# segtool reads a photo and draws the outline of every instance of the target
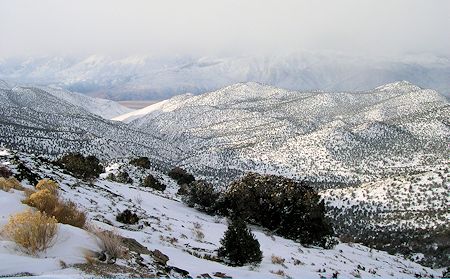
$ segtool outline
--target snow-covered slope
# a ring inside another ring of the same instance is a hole
[[[87,154],[95,154],[100,157],[107,157],[128,156],[132,154],[145,154],[152,157],[172,149],[166,143],[162,142],[153,136],[118,122],[108,120],[90,112],[89,109],[99,112],[108,113],[109,103],[82,96],[73,96],[69,93],[33,87],[15,87],[11,89],[0,89],[0,144],[19,148],[19,149],[51,156],[69,152],[79,152]],[[96,104],[104,107],[95,108]],[[113,105],[109,108],[118,108]]]
[[[355,183],[425,165],[433,164],[446,159],[448,139],[450,134],[448,123],[449,106],[447,100],[435,91],[421,88],[404,81],[385,85],[366,92],[299,92],[286,90],[256,83],[242,83],[226,87],[220,90],[195,96],[176,97],[141,110],[135,115],[125,115],[114,119],[122,119],[139,129],[173,144],[186,153],[178,163],[197,173],[210,177],[224,176],[233,179],[229,172],[254,171],[277,173],[293,177],[306,177],[315,181]]]
[[[192,94],[183,94],[185,95],[180,95],[167,100],[162,101],[151,105],[144,108],[120,115],[116,116],[111,120],[120,121],[127,123],[151,113],[157,113],[160,111],[169,111],[175,109],[177,104],[182,101],[193,96]]]
[[[210,278],[203,274],[216,278],[224,274],[233,278],[331,278],[334,273],[338,272],[338,278],[395,278],[436,277],[441,275],[443,271],[430,269],[408,260],[399,255],[393,255],[353,243],[341,243],[329,250],[311,247],[305,247],[295,242],[273,235],[258,227],[252,227],[253,232],[260,243],[264,258],[259,266],[232,267],[209,259],[214,259],[220,240],[227,226],[225,219],[206,215],[184,205],[176,194],[176,183],[165,176],[153,170],[149,171],[164,180],[168,187],[163,193],[152,190],[140,188],[137,183],[130,185],[121,184],[100,179],[90,184],[77,180],[37,157],[25,154],[0,151],[0,163],[6,164],[16,172],[18,163],[24,163],[34,172],[43,177],[51,178],[60,183],[61,187],[60,194],[63,198],[72,200],[81,208],[86,210],[90,222],[101,228],[109,230],[115,229],[122,236],[135,239],[149,250],[157,249],[170,258],[166,264],[172,268],[159,265],[147,254],[141,252],[140,257],[130,257],[118,260],[115,265],[87,264],[82,252],[87,249],[98,250],[94,237],[85,231],[68,225],[60,225],[56,243],[46,252],[34,257],[29,256],[20,251],[15,243],[8,240],[0,240],[0,276],[23,274],[59,277],[114,276],[148,276],[168,276],[180,278],[180,273],[174,273],[174,267],[185,270],[194,278]],[[20,201],[24,195],[22,191],[13,190],[6,192],[0,190],[0,226],[4,224],[9,216],[26,208]],[[138,214],[141,219],[137,225],[125,225],[116,221],[115,215],[125,209],[129,209]],[[272,260],[272,255],[284,260],[283,264]],[[123,163],[113,165],[108,170],[113,171]],[[202,237],[196,230],[203,232]]]
[[[90,97],[79,93],[71,92],[59,88],[49,87],[14,86],[16,87],[11,88],[5,83],[0,83],[0,96],[3,106],[14,105],[19,105],[23,107],[28,107],[39,110],[44,110],[46,105],[59,112],[78,110],[83,110],[107,119],[126,113],[131,112],[132,110],[123,106],[116,102],[104,99]]]
[[[38,87],[41,89],[53,95],[58,98],[62,99],[76,106],[82,107],[91,113],[98,115],[106,119],[110,119],[123,114],[132,112],[133,110],[126,107],[116,102],[109,100],[99,98],[95,98],[87,96],[83,94],[68,91],[60,88],[50,87]]]

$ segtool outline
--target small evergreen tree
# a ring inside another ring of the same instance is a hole
[[[70,153],[57,160],[56,164],[61,167],[72,173],[76,177],[88,180],[98,178],[99,174],[103,172],[103,168],[100,163],[99,159],[94,156],[88,156],[84,157],[84,156],[78,153]]]
[[[166,185],[163,184],[152,175],[150,173],[144,180],[141,184],[142,187],[150,187],[154,189],[159,191],[163,191],[166,189]]]
[[[129,175],[126,171],[120,171],[122,172],[118,172],[118,173],[115,177],[116,181],[120,183],[128,184],[132,184],[133,182]]]
[[[257,264],[261,262],[262,258],[262,253],[259,242],[247,227],[245,223],[242,219],[233,219],[229,225],[227,230],[224,235],[224,238],[220,241],[222,245],[218,251],[218,256],[227,260],[231,265],[242,266],[246,264]]]
[[[196,206],[200,209],[206,212],[210,213],[215,210],[215,204],[218,199],[220,195],[216,190],[213,185],[202,180],[197,181],[193,181],[190,185],[186,190],[185,197],[183,197],[183,201],[187,203],[188,205],[192,207]]]
[[[136,167],[140,167],[146,169],[150,169],[150,167],[151,165],[148,157],[141,157],[133,159],[130,162],[130,164],[136,166]]]
[[[179,185],[188,184],[189,184],[194,181],[195,181],[195,179],[193,175],[188,173],[187,171],[179,167],[176,167],[169,171],[168,176],[175,180],[176,180]]]

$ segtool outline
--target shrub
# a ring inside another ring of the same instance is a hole
[[[124,172],[120,172],[115,176],[116,180],[114,181],[121,183],[128,184],[132,184],[133,182],[133,180],[132,180],[127,172],[123,171]]]
[[[76,204],[70,201],[59,201],[51,214],[51,215],[55,217],[59,223],[71,225],[76,227],[83,228],[86,222],[86,214],[82,211],[77,208]]]
[[[225,259],[232,265],[242,266],[246,264],[256,264],[261,262],[262,258],[262,254],[259,242],[247,227],[244,221],[240,219],[233,219],[229,225],[228,228],[220,242],[222,246],[218,249],[218,256]]]
[[[133,182],[133,181],[130,177],[128,173],[124,171],[125,172],[118,172],[117,176],[112,173],[108,174],[107,178],[108,180],[117,182],[125,184],[132,184]]]
[[[23,202],[23,203],[36,208],[37,209],[48,216],[54,217],[60,223],[66,224],[82,228],[86,221],[86,217],[85,213],[77,208],[76,204],[70,201],[65,201],[57,197],[57,188],[53,188],[56,183],[52,184],[47,184],[43,183],[41,188],[41,190],[29,194]],[[50,188],[56,191],[52,193],[50,189],[43,187],[46,185],[52,185]]]
[[[18,173],[14,176],[20,181],[26,180],[32,185],[36,185],[41,178],[40,177],[40,176],[34,173],[26,166],[21,162],[17,165],[17,169]]]
[[[13,175],[12,174],[11,170],[7,167],[3,165],[0,165],[0,177],[7,178],[8,178]]]
[[[216,202],[219,197],[219,192],[216,191],[213,185],[201,180],[199,181],[195,181],[191,183],[187,189],[185,196],[183,199],[188,205],[192,207],[196,205],[202,210],[208,212],[214,212]]]
[[[227,188],[220,206],[220,210],[225,214],[242,218],[247,221],[260,225],[274,231],[283,236],[300,242],[304,244],[311,244],[326,247],[333,233],[332,227],[325,219],[325,209],[324,204],[317,192],[304,182],[298,182],[282,177],[271,175],[261,175],[254,173],[250,173],[242,178],[234,182]]]
[[[148,157],[140,157],[138,158],[132,159],[130,162],[130,164],[136,166],[136,167],[140,167],[146,169],[150,169],[150,162]]]
[[[47,217],[46,214],[40,212],[27,211],[11,216],[8,222],[3,229],[3,234],[27,250],[27,252],[34,255],[39,252],[44,251],[52,245],[58,229],[56,219],[53,217]]]
[[[7,192],[11,189],[22,190],[26,189],[21,185],[19,181],[13,177],[6,178],[2,177],[0,177],[0,189],[1,189]]]
[[[117,215],[116,218],[117,221],[126,224],[134,224],[138,222],[139,221],[139,217],[128,209],[125,210]]]
[[[49,216],[53,215],[52,214],[59,202],[58,197],[54,195],[51,191],[47,189],[43,189],[34,193],[32,193],[29,197],[22,201],[23,203],[35,208],[42,212],[47,214]]]
[[[272,255],[271,258],[272,263],[275,264],[283,265],[285,261],[285,259],[281,257],[274,255]]]
[[[179,167],[176,167],[169,171],[168,176],[175,180],[176,180],[179,185],[186,184],[188,184],[194,181],[196,181],[195,180],[194,176],[188,173],[183,169]]]
[[[166,186],[160,182],[153,176],[149,174],[144,180],[141,185],[143,187],[150,187],[157,190],[162,191],[166,190]]]
[[[76,153],[72,153],[67,155],[66,155],[56,161],[56,164],[62,168],[63,168],[70,172],[75,176],[82,179],[91,179],[98,178],[99,174],[103,172],[103,168],[100,164],[100,161],[94,156],[90,156],[84,157],[83,155]]]
[[[42,179],[37,183],[35,187],[38,191],[46,189],[50,191],[53,195],[57,195],[58,193],[59,186],[55,181],[48,179]]]

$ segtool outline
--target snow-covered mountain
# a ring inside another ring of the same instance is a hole
[[[116,121],[110,121],[90,111],[100,114],[108,114],[121,111],[121,107],[112,102],[100,100],[80,95],[74,95],[70,93],[54,89],[34,87],[16,87],[9,89],[0,88],[0,143],[33,153],[41,153],[47,155],[55,155],[70,152],[81,152],[86,154],[91,153],[103,158],[107,157],[128,156],[132,154],[151,154],[147,156],[155,156],[172,149],[153,136],[140,131]]]
[[[123,161],[108,166],[100,178],[90,183],[77,179],[37,156],[0,149],[0,164],[7,165],[16,175],[19,171],[19,164],[25,164],[29,171],[43,178],[50,178],[60,184],[59,194],[62,198],[70,200],[86,213],[89,224],[104,230],[112,231],[127,239],[121,243],[127,251],[126,257],[117,259],[115,264],[102,263],[86,257],[86,251],[102,251],[95,236],[86,230],[65,224],[59,224],[56,239],[51,247],[35,256],[31,256],[23,252],[15,242],[8,239],[0,239],[0,276],[39,276],[57,278],[116,277],[136,277],[207,278],[331,278],[335,274],[340,278],[436,278],[442,275],[442,270],[425,267],[408,259],[401,255],[393,255],[355,243],[340,243],[332,249],[325,249],[317,247],[306,247],[296,242],[274,235],[263,228],[252,226],[251,229],[260,243],[263,256],[261,264],[254,266],[232,267],[215,258],[224,232],[227,228],[227,219],[217,216],[211,216],[186,206],[176,193],[178,185],[166,175],[154,170],[147,171],[162,180],[169,187],[162,192],[148,188],[140,187],[138,182],[128,185],[110,181],[105,178],[108,173],[113,173],[126,165]],[[12,189],[8,191],[0,190],[0,227],[7,223],[8,217],[31,208],[21,202],[25,196],[24,191]],[[126,208],[137,214],[140,219],[137,224],[124,224],[117,221],[115,216]],[[162,263],[152,256],[155,250],[168,258]],[[35,187],[24,180],[21,184],[29,191]],[[137,168],[129,169],[131,175],[143,175]]]
[[[355,183],[359,181],[369,181],[375,178],[442,161],[446,158],[449,133],[448,122],[449,106],[447,100],[435,91],[424,89],[404,81],[385,85],[366,92],[295,92],[255,83],[242,83],[226,87],[220,90],[196,96],[182,95],[116,118],[132,125],[180,148],[185,154],[178,163],[198,173],[210,176],[216,173],[238,172],[242,170],[262,171],[296,177],[306,177],[318,181]]]
[[[12,87],[4,81],[0,79],[0,86],[2,102],[3,106],[14,104],[21,105],[27,107],[40,106],[50,99],[54,102],[58,102],[60,106],[55,106],[55,109],[62,111],[70,106],[77,108],[81,108],[91,113],[102,117],[108,119],[133,111],[133,110],[123,106],[116,102],[109,100],[98,98],[90,97],[80,93],[72,92],[60,88],[37,86],[39,87],[16,86]]]
[[[118,58],[96,55],[81,58],[67,57],[49,57],[22,59],[5,59],[0,62],[0,79],[14,82],[44,85],[53,84],[66,89],[115,100],[134,99],[149,99],[156,100],[166,99],[171,96],[187,93],[205,93],[239,82],[259,82],[293,90],[308,90],[347,91],[368,90],[382,84],[402,80],[408,80],[422,87],[434,89],[443,94],[450,95],[450,58],[427,55],[412,56],[400,59],[385,58],[371,59],[364,57],[355,57],[334,53],[300,53],[272,56],[214,57],[183,57],[175,56],[168,58],[145,56]]]
[[[90,97],[80,93],[71,92],[60,88],[48,87],[38,87],[46,92],[47,92],[60,99],[62,99],[76,106],[83,108],[89,112],[100,116],[106,119],[110,119],[126,113],[132,112],[133,110],[122,105],[116,102],[110,100],[99,98]]]

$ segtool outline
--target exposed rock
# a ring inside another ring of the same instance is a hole
[[[216,277],[227,279],[231,279],[232,277],[228,275],[224,274],[226,273],[219,272],[215,272],[213,275]]]
[[[169,257],[157,249],[155,249],[151,254],[154,260],[158,263],[164,265],[166,265],[168,260],[169,260]]]
[[[173,266],[167,266],[166,271],[168,272],[172,271],[173,272],[181,275],[183,279],[184,278],[193,278],[189,276],[189,272],[183,269]]]
[[[132,238],[130,238],[122,237],[122,241],[123,245],[129,249],[131,251],[135,252],[139,254],[152,254],[152,253],[148,248],[141,244],[136,240]]]

